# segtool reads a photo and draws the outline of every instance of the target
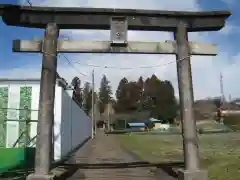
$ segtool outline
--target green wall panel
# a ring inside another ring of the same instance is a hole
[[[19,140],[19,147],[23,147],[27,145],[27,141],[28,143],[30,139],[29,133],[30,135],[30,124],[29,120],[31,120],[31,109],[32,91],[32,87],[21,87],[20,90],[20,100],[19,124],[19,136],[20,136],[22,132],[26,131],[27,132],[23,134]]]
[[[6,124],[7,116],[8,100],[8,87],[0,87],[0,147],[5,147],[6,145]]]

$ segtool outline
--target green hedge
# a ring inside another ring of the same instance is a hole
[[[115,121],[113,126],[114,128],[114,129],[118,130],[122,130],[126,128],[125,125],[126,127],[126,120],[119,119]]]

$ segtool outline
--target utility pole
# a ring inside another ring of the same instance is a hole
[[[35,179],[37,175],[41,177],[45,175],[48,175],[50,170],[52,159],[53,134],[54,116],[54,108],[55,86],[56,82],[57,62],[57,42],[59,33],[59,29],[55,23],[49,23],[46,28],[45,35],[42,47],[43,51],[43,57],[41,77],[40,91],[39,112],[37,129],[37,133],[38,137],[37,138],[35,158],[35,172],[32,176],[28,176],[28,179]]]
[[[99,101],[97,97],[95,97],[94,101],[95,99],[95,105],[94,103],[95,107],[95,112],[94,125],[95,129],[94,127],[94,133],[96,137],[97,125],[97,120],[99,117]]]
[[[220,74],[220,88],[221,98],[222,104],[224,104],[226,99],[225,100],[224,89],[223,76],[221,72]]]
[[[223,124],[224,118],[222,112],[225,105],[225,101],[226,101],[224,93],[223,77],[222,72],[221,71],[220,76],[220,85],[221,99],[220,98],[221,102],[220,109],[221,114],[220,112],[221,116],[220,119],[220,124]]]
[[[94,94],[95,89],[94,74],[94,70],[93,68],[92,75],[92,140],[94,137],[94,128],[95,114],[95,98],[94,100],[95,96],[95,92]]]
[[[107,107],[107,111],[108,125],[108,132],[111,132],[110,123],[110,104],[108,102]]]

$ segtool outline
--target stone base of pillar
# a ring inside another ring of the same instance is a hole
[[[26,180],[54,180],[54,176],[52,175],[43,175],[35,174],[31,174],[27,176]]]
[[[208,178],[208,174],[206,170],[180,170],[178,173],[178,180],[207,180]]]

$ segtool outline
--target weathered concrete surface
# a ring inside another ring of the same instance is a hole
[[[4,23],[8,25],[17,26],[39,28],[45,28],[48,23],[57,23],[60,29],[86,29],[105,30],[109,30],[110,26],[109,18],[115,16],[125,16],[128,20],[128,29],[131,30],[158,31],[175,31],[180,21],[185,21],[189,32],[208,31],[214,31],[219,30],[224,27],[225,21],[231,14],[231,12],[227,11],[193,12],[179,11],[170,11],[126,9],[122,9],[90,8],[80,8],[46,7],[38,7],[20,6],[8,4],[0,4],[0,14]]]
[[[69,163],[74,163],[70,166],[74,169],[78,169],[74,174],[67,178],[69,180],[80,180],[78,179],[97,180],[111,179],[118,180],[154,180],[156,179],[161,180],[172,180],[173,178],[164,173],[160,171],[157,172],[158,175],[152,171],[156,167],[152,167],[148,163],[137,160],[127,152],[120,147],[120,145],[112,135],[107,136],[102,132],[98,132],[96,139],[91,140],[88,144],[77,152],[72,158]]]
[[[127,43],[126,47],[111,47],[111,41],[98,41],[68,40],[59,40],[58,43],[58,50],[57,48],[58,53],[116,53],[121,53],[144,54],[176,54],[177,50],[176,41],[154,42],[139,42],[135,41],[131,42],[131,41]],[[34,53],[42,51],[42,44],[43,44],[42,40],[13,40],[13,52],[30,52]],[[193,42],[189,42],[190,52],[191,55],[217,55],[217,50],[216,45],[212,44],[208,44]]]

